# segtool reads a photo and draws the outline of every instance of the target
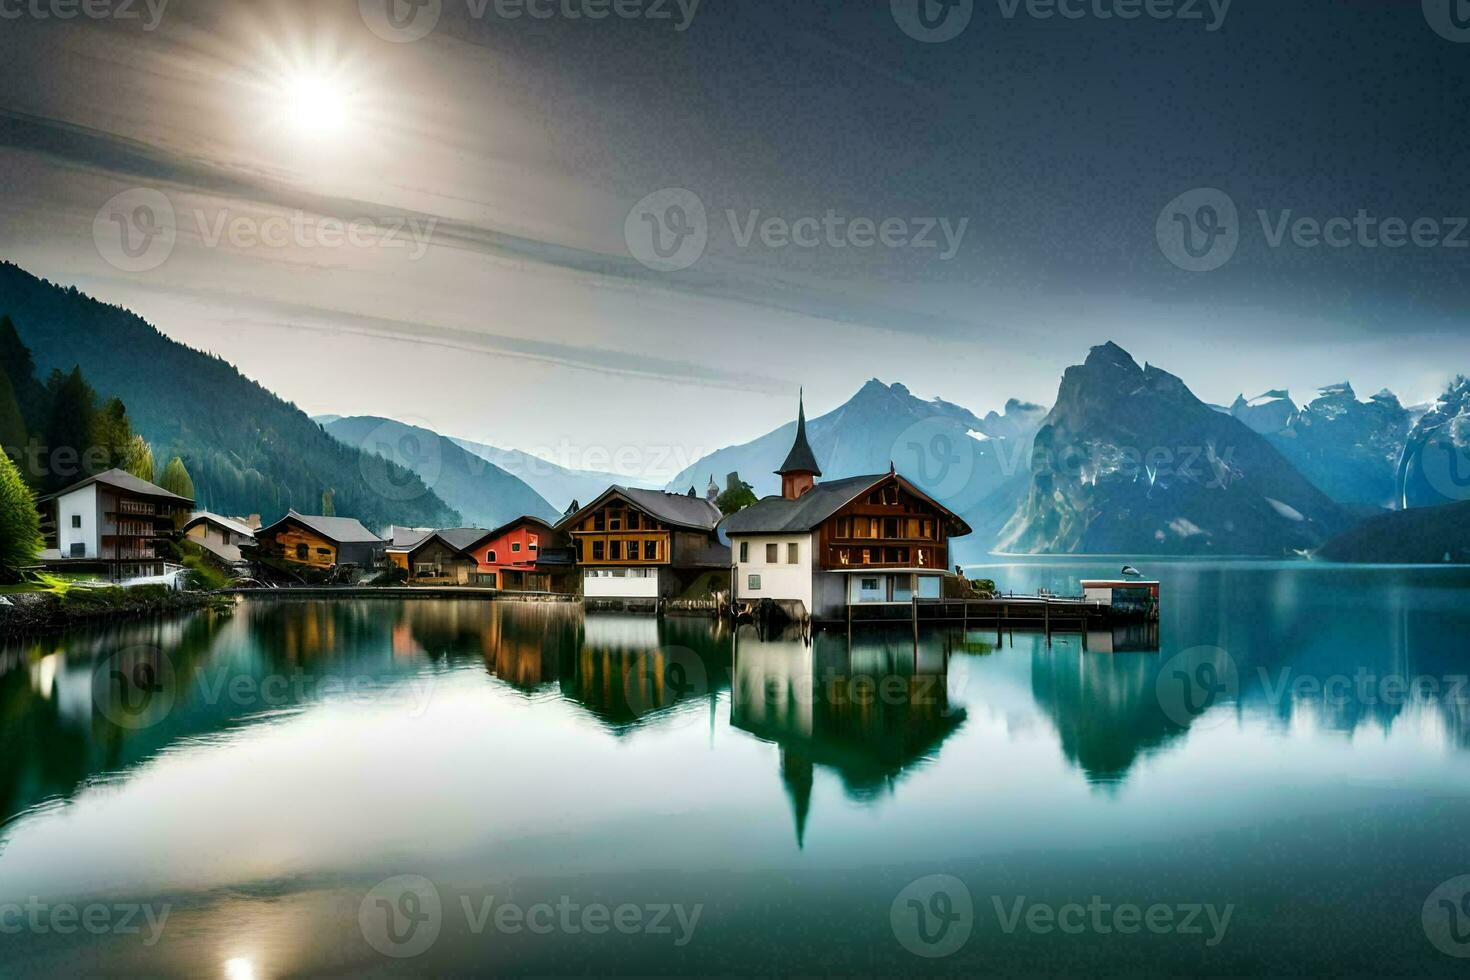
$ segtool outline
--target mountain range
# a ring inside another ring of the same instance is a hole
[[[321,424],[325,431],[343,444],[412,471],[423,484],[456,510],[469,525],[492,530],[520,516],[531,516],[555,521],[562,513],[525,482],[490,461],[461,447],[457,442],[428,429],[378,416],[333,417]],[[382,481],[384,494],[393,495],[399,491]]]
[[[573,502],[587,503],[614,484],[652,489],[657,487],[656,482],[608,472],[568,468],[551,462],[539,456],[513,449],[506,449],[454,437],[451,441],[461,448],[490,463],[527,484],[560,513],[565,513]]]
[[[1347,523],[1341,508],[1304,477],[1260,435],[1231,415],[1223,414],[1196,398],[1180,378],[1151,364],[1140,367],[1126,351],[1112,342],[1093,348],[1084,363],[1065,370],[1056,402],[1035,436],[1027,494],[1001,533],[1000,550],[1027,553],[1276,555],[1316,547]]]
[[[194,480],[199,507],[226,514],[259,513],[269,522],[292,508],[308,513],[320,512],[324,490],[332,490],[336,511],[378,528],[393,523],[443,527],[461,523],[459,515],[412,475],[331,438],[303,412],[243,375],[226,361],[171,340],[131,311],[97,301],[75,289],[44,281],[7,262],[0,262],[0,314],[10,315],[23,342],[30,348],[39,374],[78,366],[102,397],[121,397],[134,429],[146,438],[160,461],[179,455]],[[380,492],[384,485],[399,488],[389,497]]]

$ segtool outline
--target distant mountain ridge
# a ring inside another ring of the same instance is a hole
[[[160,461],[180,455],[193,478],[200,507],[224,514],[259,513],[269,522],[292,508],[309,514],[320,511],[323,491],[333,490],[336,511],[378,529],[392,523],[441,526],[459,523],[460,517],[407,471],[386,467],[330,437],[302,411],[244,376],[227,362],[174,341],[128,310],[98,301],[74,288],[49,283],[7,262],[0,262],[0,313],[10,314],[23,341],[31,350],[39,373],[78,366],[102,397],[117,396],[125,403],[134,429],[146,438]],[[405,489],[403,499],[392,499],[381,492],[384,481]]]
[[[1318,546],[1347,521],[1339,507],[1291,466],[1265,439],[1240,421],[1201,402],[1179,378],[1150,364],[1141,368],[1122,347],[1109,343],[1093,348],[1085,362],[1065,371],[1055,405],[1036,434],[1031,457],[1032,475],[1023,501],[1001,535],[1001,550],[1030,553],[1278,555]]]
[[[565,512],[572,502],[588,503],[613,484],[650,489],[658,488],[657,482],[608,472],[574,469],[556,464],[535,455],[514,449],[505,449],[469,440],[450,437],[451,441],[463,449],[494,464],[502,470],[526,483],[560,512]]]
[[[1013,508],[1013,477],[1027,470],[1031,438],[1046,409],[1013,399],[1007,402],[1004,413],[990,412],[983,419],[964,407],[941,399],[923,400],[913,395],[905,385],[871,379],[838,408],[807,420],[809,441],[826,480],[884,472],[892,465],[971,524],[976,533],[953,542],[959,560],[979,560],[988,550],[998,529]],[[718,450],[685,469],[666,486],[672,492],[704,488],[711,477],[722,487],[727,473],[736,472],[762,497],[779,492],[779,479],[773,474],[793,445],[796,406],[792,405],[792,421],[752,441]]]
[[[530,486],[493,463],[462,448],[455,441],[428,429],[376,416],[340,417],[322,426],[326,432],[344,444],[385,459],[414,472],[424,484],[457,510],[470,526],[492,529],[523,515],[555,521],[562,513]]]

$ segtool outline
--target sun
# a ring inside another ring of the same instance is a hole
[[[299,71],[283,77],[280,88],[280,107],[282,120],[301,137],[329,137],[339,135],[348,127],[352,115],[351,92],[341,79],[324,72]]]

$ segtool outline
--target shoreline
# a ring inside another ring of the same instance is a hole
[[[163,614],[195,612],[225,605],[225,601],[217,593],[177,591],[161,586],[147,586],[128,589],[113,587],[102,589],[72,590],[66,597],[49,592],[20,593],[6,596],[10,604],[0,607],[0,641],[9,641],[67,630],[75,627],[137,619]]]

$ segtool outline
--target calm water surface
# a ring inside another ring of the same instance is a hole
[[[1240,973],[1462,974],[1470,948],[1470,902],[1452,880],[1470,871],[1470,571],[1234,562],[1157,564],[1165,605],[1156,652],[1123,652],[1138,639],[928,629],[768,639],[695,620],[584,616],[574,607],[431,600],[249,600],[233,612],[69,634],[0,652],[0,975],[130,974],[247,977],[453,973]],[[1116,573],[1116,563],[1013,562],[980,570],[1008,588],[1074,591],[1079,576]],[[1115,910],[1155,908],[1155,930]]]

